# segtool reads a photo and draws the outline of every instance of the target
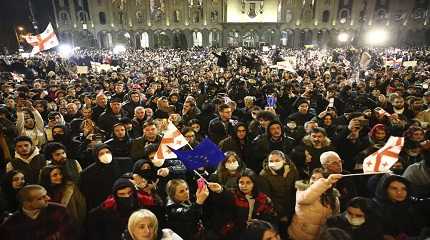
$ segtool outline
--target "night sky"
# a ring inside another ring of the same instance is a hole
[[[28,33],[29,32],[34,33],[33,27],[32,27],[28,0],[0,0],[0,46],[2,49],[5,45],[11,51],[15,51],[17,48],[17,43],[15,35],[14,28],[21,26],[25,28],[24,33]],[[43,31],[51,19],[53,23],[54,17],[51,8],[51,0],[32,0],[33,9],[38,25],[40,31]]]

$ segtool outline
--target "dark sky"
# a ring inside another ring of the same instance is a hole
[[[28,0],[0,0],[0,45],[2,48],[5,46],[9,48],[9,50],[15,51],[17,48],[17,43],[15,35],[14,29],[22,25],[25,29],[25,33],[31,32],[34,33],[33,27],[32,27],[30,14]],[[51,19],[54,19],[51,9],[51,0],[31,0],[35,17],[38,22],[39,31],[43,31]]]

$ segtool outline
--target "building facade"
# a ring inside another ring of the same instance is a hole
[[[196,46],[232,47],[258,47],[262,45],[281,45],[286,47],[297,48],[312,44],[321,47],[333,47],[342,44],[336,41],[339,33],[344,32],[351,36],[347,44],[362,45],[365,32],[375,28],[384,28],[392,35],[387,45],[410,46],[418,46],[430,43],[430,0],[256,0],[52,0],[56,25],[61,41],[76,46],[111,48],[118,44],[136,48],[155,47],[184,48]]]

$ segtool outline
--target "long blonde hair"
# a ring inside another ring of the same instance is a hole
[[[136,211],[129,217],[128,224],[128,231],[133,240],[137,240],[133,232],[139,222],[144,219],[149,219],[152,225],[152,227],[154,234],[154,239],[157,239],[158,229],[158,222],[157,218],[154,213],[153,213],[149,210],[145,209],[141,209],[137,211]]]

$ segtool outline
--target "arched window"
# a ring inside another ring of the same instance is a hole
[[[324,23],[328,23],[330,19],[330,12],[329,10],[325,10],[322,15],[322,22]]]
[[[193,32],[193,46],[197,46],[201,47],[203,45],[202,42],[203,38],[202,37],[202,33],[200,32]]]
[[[70,23],[70,17],[68,13],[69,12],[67,12],[63,10],[64,11],[60,11],[59,14],[59,20],[62,25],[69,25]]]
[[[138,24],[142,24],[144,21],[144,16],[142,12],[141,11],[137,11],[136,14],[136,20]]]
[[[99,21],[101,25],[105,25],[107,21],[106,18],[106,14],[103,12],[99,12]]]
[[[149,37],[147,32],[145,32],[141,34],[141,38],[140,40],[142,49],[143,48],[149,48]]]
[[[339,15],[338,16],[339,22],[343,24],[348,22],[350,18],[350,10],[346,8],[344,8],[339,11]]]

